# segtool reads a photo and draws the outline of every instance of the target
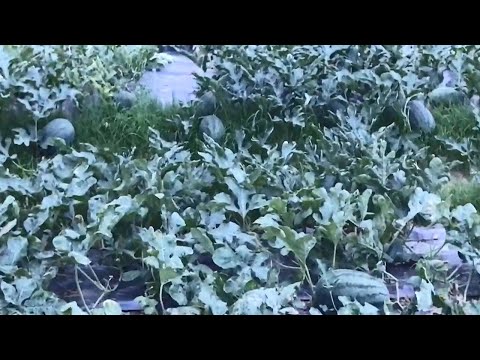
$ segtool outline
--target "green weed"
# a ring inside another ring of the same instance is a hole
[[[432,113],[436,121],[436,127],[434,132],[424,138],[425,145],[429,146],[431,153],[441,157],[448,162],[459,161],[463,164],[456,169],[466,174],[471,171],[472,161],[472,153],[470,150],[471,145],[475,144],[478,133],[475,118],[470,108],[466,106],[453,106],[449,107],[443,106],[432,109]]]
[[[452,208],[469,203],[475,206],[476,209],[480,209],[480,184],[475,182],[471,182],[465,179],[456,179],[443,186],[440,192],[440,195],[443,200],[447,200],[450,196],[451,206]]]
[[[113,153],[128,153],[134,148],[137,156],[146,157],[149,151],[148,128],[151,127],[159,131],[165,139],[172,140],[186,136],[186,132],[180,126],[182,119],[187,120],[191,118],[193,114],[191,108],[170,107],[165,109],[154,101],[144,97],[130,109],[122,109],[111,103],[105,103],[96,108],[88,109],[80,115],[75,124],[78,143],[89,143],[95,146],[108,149]]]

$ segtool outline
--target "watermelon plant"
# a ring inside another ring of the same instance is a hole
[[[0,314],[121,314],[126,307],[109,296],[119,287],[101,281],[94,271],[100,252],[119,273],[119,284],[139,280],[145,286],[135,300],[146,314],[357,314],[476,313],[477,304],[458,291],[459,281],[438,254],[416,261],[415,274],[407,281],[415,291],[406,304],[399,296],[400,279],[390,273],[390,268],[407,257],[403,249],[414,226],[443,225],[447,231],[447,243],[478,273],[480,215],[471,203],[453,203],[443,192],[457,162],[431,151],[431,143],[443,139],[436,134],[435,89],[452,84],[442,77],[447,69],[456,75],[454,96],[476,94],[478,46],[198,46],[193,50],[198,62],[213,70],[213,77],[199,77],[199,94],[214,97],[213,114],[203,115],[201,101],[168,122],[173,131],[161,132],[153,125],[148,130],[149,152],[112,153],[100,140],[61,147],[54,157],[35,160],[29,169],[19,163],[33,137],[24,129],[17,129],[13,138],[2,132],[0,140]],[[141,73],[152,59],[164,59],[148,47],[55,46],[49,47],[3,47],[2,96],[9,99],[14,96],[40,119],[68,95],[58,95],[61,87],[71,96],[90,86],[104,93],[107,104],[115,90]],[[67,272],[80,300],[71,301],[54,290],[55,284]],[[82,276],[102,292],[91,302],[82,289]],[[463,159],[476,169],[476,158],[471,153]],[[26,78],[38,72],[35,85]],[[54,71],[62,66],[69,70],[60,75]]]
[[[116,91],[140,76],[144,70],[154,66],[162,66],[170,60],[167,56],[158,54],[156,46],[82,45],[53,45],[49,46],[1,45],[0,50],[0,110],[22,110],[27,115],[37,120],[46,118],[60,106],[65,100],[69,99],[77,103],[95,92],[104,97],[112,97]]]

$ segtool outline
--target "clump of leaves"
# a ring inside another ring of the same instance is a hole
[[[208,66],[215,69],[214,84],[209,78],[201,78],[203,90],[214,91],[219,99],[228,99],[235,104],[240,103],[251,108],[271,115],[272,120],[280,125],[287,124],[289,129],[296,128],[303,129],[311,123],[332,126],[336,121],[334,116],[339,109],[342,113],[348,105],[355,105],[362,116],[368,118],[368,124],[375,122],[386,109],[392,107],[399,111],[410,97],[433,90],[442,80],[440,74],[446,69],[451,69],[460,74],[461,81],[458,88],[466,90],[466,76],[475,72],[474,68],[479,47],[447,46],[400,46],[320,45],[316,46],[246,45],[244,46],[210,46],[208,54],[204,56]]]
[[[81,100],[95,92],[104,97],[111,97],[118,88],[139,77],[143,70],[151,66],[161,66],[170,60],[163,55],[157,54],[157,48],[153,46],[86,45],[53,45],[49,46],[3,45],[0,48],[0,108],[11,107],[21,107],[35,119],[43,119],[53,112],[64,100],[69,99],[74,101]]]
[[[96,310],[62,300],[47,290],[59,269],[67,264],[77,267],[90,265],[90,249],[101,249],[115,255],[123,263],[135,264],[148,270],[145,280],[149,285],[143,297],[138,298],[148,314],[296,314],[303,308],[297,296],[299,288],[312,288],[320,275],[316,261],[373,271],[379,263],[391,261],[389,251],[395,242],[404,240],[413,224],[429,225],[441,222],[447,226],[449,239],[475,267],[479,252],[478,238],[480,218],[472,204],[453,208],[437,194],[453,165],[430,153],[421,136],[409,130],[402,121],[374,126],[381,113],[438,84],[438,71],[452,66],[466,78],[462,84],[466,85],[476,47],[339,46],[227,46],[211,49],[209,61],[218,72],[213,81],[202,80],[203,89],[214,92],[226,113],[240,108],[247,122],[228,125],[224,143],[206,136],[198,139],[186,135],[197,120],[188,116],[172,117],[170,137],[150,125],[147,135],[150,151],[117,153],[89,144],[80,144],[74,149],[65,149],[51,159],[42,159],[31,172],[13,172],[17,156],[10,144],[27,145],[33,136],[24,129],[14,139],[0,138],[0,281],[2,313],[119,313],[119,305],[107,300]],[[424,272],[417,287],[414,311],[425,311],[438,303],[434,280]],[[361,306],[353,299],[341,299],[344,306],[339,313],[374,313],[368,305]],[[434,264],[424,262],[421,269],[432,269]],[[332,100],[340,102],[332,112]]]

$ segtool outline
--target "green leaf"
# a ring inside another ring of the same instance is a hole
[[[35,280],[33,279],[27,278],[21,277],[23,278],[16,279],[14,283],[16,288],[18,299],[17,298],[18,304],[22,304],[23,302],[31,297],[33,293],[37,288],[37,285]]]
[[[175,302],[181,306],[187,305],[189,303],[187,295],[191,288],[191,286],[185,282],[184,281],[183,279],[175,279],[170,286],[166,291],[171,297]]]
[[[232,243],[233,239],[240,236],[241,232],[240,226],[232,222],[222,223],[217,227],[208,231],[208,232],[213,238],[216,244]]]
[[[273,198],[270,202],[269,207],[274,210],[276,214],[282,215],[287,213],[287,202],[279,198]]]
[[[474,301],[467,302],[463,307],[463,309],[462,309],[465,315],[480,315],[480,302],[473,300]]]
[[[432,284],[422,279],[422,280],[419,291],[415,291],[418,311],[430,311],[433,306],[433,302],[432,295],[434,292],[434,288]]]
[[[84,255],[80,253],[75,251],[71,251],[68,255],[68,256],[73,258],[77,264],[84,265],[88,265],[92,262],[91,261],[89,258]]]
[[[145,315],[156,315],[157,313],[156,307],[158,303],[155,299],[148,298],[148,297],[141,296],[134,299],[137,302],[143,307],[143,312],[144,310]]]
[[[105,315],[122,315],[123,312],[122,311],[121,307],[116,301],[112,300],[105,300],[103,303],[103,309],[105,313]]]
[[[257,253],[254,258],[253,262],[251,265],[251,269],[257,278],[263,282],[267,282],[269,273],[271,269],[269,262],[271,258],[270,254],[264,253]]]
[[[182,218],[177,212],[173,212],[170,217],[169,222],[169,233],[173,234],[177,234],[179,230],[180,229],[186,225],[185,221]]]
[[[205,233],[206,232],[202,229],[196,228],[192,228],[191,231],[192,236],[202,247],[205,251],[211,254],[213,254],[215,250],[212,242]]]
[[[63,314],[76,315],[88,315],[88,313],[87,313],[80,308],[76,302],[70,302],[66,304],[59,308],[59,312]]]
[[[157,258],[160,264],[163,264],[174,269],[182,269],[184,265],[181,258],[193,254],[193,249],[189,247],[177,245],[177,237],[171,234],[165,234],[160,231],[154,231],[153,226],[148,229],[143,228],[139,230],[139,236],[141,240],[150,246],[153,251],[157,252]]]
[[[426,220],[432,223],[434,223],[443,216],[441,210],[442,200],[438,195],[432,194],[419,188],[416,188],[414,193],[409,200],[408,205],[410,210],[405,218],[401,219],[401,222],[404,224],[413,219],[416,215],[420,215]]]
[[[131,270],[133,271],[128,271],[122,274],[122,281],[127,282],[133,281],[134,280],[142,275],[142,272],[138,270]]]
[[[467,203],[469,204],[459,206],[454,209],[451,213],[452,218],[456,220],[460,223],[466,225],[468,229],[474,228],[473,227],[473,226],[478,220],[479,216],[477,215],[477,211],[474,206],[470,203]]]
[[[242,264],[238,259],[236,254],[231,248],[227,247],[222,247],[215,250],[213,254],[212,259],[214,263],[224,269],[232,269]]]
[[[314,220],[320,225],[320,228],[324,236],[335,244],[339,242],[342,237],[344,226],[350,221],[355,222],[354,212],[357,206],[353,203],[354,199],[352,194],[342,188],[343,184],[337,184],[327,191],[324,187],[318,190],[314,190],[314,195],[318,196],[325,201],[320,208],[320,216],[314,212],[313,216]]]
[[[231,314],[234,315],[263,315],[262,306],[264,306],[265,298],[263,294],[262,295],[262,290],[253,290],[244,294],[239,300],[237,300],[233,306]]]
[[[234,179],[230,178],[225,178],[225,182],[237,200],[236,204],[230,201],[226,208],[228,210],[238,213],[244,220],[249,212],[253,210],[258,209],[268,204],[263,195],[256,194],[255,191],[248,190],[243,187],[239,186]]]
[[[369,303],[361,304],[357,301],[351,301],[348,297],[338,296],[339,300],[341,301],[344,306],[336,313],[339,315],[379,315],[379,309]]]
[[[14,265],[18,262],[23,258],[27,256],[28,244],[28,240],[23,237],[9,237],[7,241],[7,248],[0,258],[0,263],[3,265]]]
[[[365,219],[368,213],[368,205],[373,192],[371,189],[366,189],[359,197],[358,207],[360,212],[360,219],[363,220]]]
[[[228,310],[227,303],[221,300],[210,285],[202,284],[198,297],[199,300],[208,307],[213,315],[222,315],[226,314]]]
[[[317,309],[312,307],[312,308],[309,309],[309,314],[312,315],[323,315],[320,310]]]
[[[9,265],[0,265],[0,272],[7,275],[13,275],[18,269],[18,267],[17,266]]]
[[[17,223],[17,219],[13,219],[4,226],[0,228],[0,237],[7,234],[8,233],[15,227]]]
[[[251,269],[247,266],[245,266],[239,271],[234,275],[229,278],[225,283],[223,289],[227,293],[237,297],[242,295],[247,289],[248,284],[252,282],[252,273]]]
[[[156,257],[152,256],[147,256],[149,257],[144,258],[144,260],[143,260],[146,265],[153,267],[157,269],[161,268],[160,267],[160,264],[158,259]]]
[[[159,270],[161,284],[164,285],[168,283],[172,280],[176,278],[178,276],[175,270],[167,267]]]
[[[296,258],[301,262],[302,266],[306,266],[306,260],[310,252],[316,244],[316,240],[313,236],[309,235],[302,235],[287,227],[281,225],[280,229],[281,231],[279,234],[278,238],[282,240],[285,244],[288,249],[293,252]]]
[[[26,129],[20,128],[16,128],[12,130],[16,133],[14,139],[14,144],[18,145],[22,145],[29,146],[31,142],[35,142],[37,140],[36,139],[33,133],[33,129],[29,129],[30,131],[29,133]]]
[[[62,205],[62,197],[57,194],[51,194],[47,196],[45,196],[42,200],[42,202],[40,207],[42,210],[46,210],[52,208],[58,207],[58,206]]]
[[[280,217],[276,214],[267,214],[263,216],[254,221],[254,224],[258,224],[259,225],[263,228],[271,227],[276,228],[280,227],[279,226]]]
[[[17,208],[16,214],[17,212],[18,214],[18,204],[13,196],[9,195],[8,195],[0,206],[0,224],[3,224],[8,218],[8,217],[4,215],[8,212],[9,208],[13,207],[14,209]]]
[[[444,184],[448,182],[448,178],[447,176],[448,172],[448,168],[443,163],[441,159],[435,156],[429,163],[429,167],[425,169],[425,172],[429,181],[432,185],[432,186],[437,188]]]
[[[228,174],[230,174],[234,177],[235,181],[239,184],[242,184],[247,178],[247,174],[238,164],[233,167],[229,169],[228,170]]]
[[[111,232],[116,225],[126,216],[130,214],[138,214],[140,209],[138,203],[133,199],[129,196],[120,196],[120,197],[105,205],[104,211],[99,214],[100,222],[98,229],[98,233],[110,238],[113,236]]]
[[[25,220],[23,224],[25,229],[29,234],[33,234],[37,232],[44,223],[48,220],[49,216],[49,212],[47,210],[43,210],[35,214],[30,216]]]
[[[199,309],[194,307],[188,306],[183,306],[181,307],[166,309],[166,313],[170,315],[201,315],[201,313]]]
[[[18,294],[16,289],[14,285],[7,283],[3,280],[0,285],[0,287],[3,293],[5,301],[14,305],[18,305]]]
[[[92,186],[96,184],[97,180],[92,177],[88,177],[90,178],[82,179],[76,178],[72,179],[71,183],[69,184],[65,194],[67,197],[84,196],[89,191]]]
[[[292,302],[297,289],[300,283],[294,283],[280,289],[276,288],[262,288],[249,291],[243,295],[240,299],[236,301],[232,308],[232,315],[256,315],[279,314]]]
[[[55,252],[53,251],[43,251],[35,254],[34,255],[35,258],[41,260],[47,259],[51,258],[55,256]]]
[[[52,242],[56,250],[62,252],[70,252],[72,248],[72,246],[71,241],[66,238],[65,236],[61,235],[57,236],[52,240]]]

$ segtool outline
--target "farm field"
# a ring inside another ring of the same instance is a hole
[[[5,315],[421,315],[480,315],[480,136],[480,46],[447,45],[297,45],[160,46],[154,45],[53,45],[49,46],[1,45],[0,50],[0,314]]]

